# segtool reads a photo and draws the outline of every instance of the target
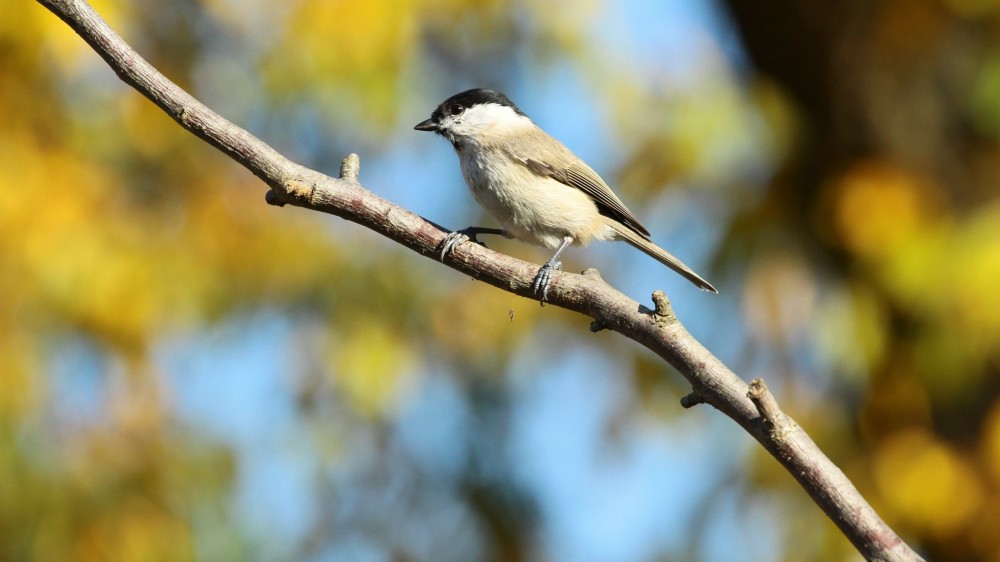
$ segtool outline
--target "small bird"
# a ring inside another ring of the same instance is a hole
[[[447,99],[434,110],[430,118],[416,125],[415,130],[435,132],[451,142],[459,158],[463,177],[476,200],[503,228],[470,227],[450,233],[442,245],[441,260],[457,246],[481,234],[493,234],[556,250],[552,258],[538,270],[532,286],[533,291],[544,303],[553,271],[560,268],[559,256],[571,244],[584,246],[593,241],[623,240],[666,265],[703,290],[718,293],[713,286],[676,258],[653,243],[649,232],[626,207],[601,177],[561,143],[543,131],[503,93],[486,89],[470,89]]]

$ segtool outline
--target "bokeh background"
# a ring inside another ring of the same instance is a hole
[[[684,380],[641,347],[612,333],[590,334],[587,319],[492,289],[332,216],[263,204],[264,185],[184,130],[124,84],[60,20],[32,1],[0,3],[0,556],[3,560],[602,561],[858,560],[859,556],[788,475],[737,427],[711,408],[680,409]],[[385,197],[450,228],[489,223],[468,196],[448,143],[410,128],[447,96],[474,85],[503,89],[534,119],[602,173],[664,245],[721,288],[719,297],[701,293],[651,259],[620,244],[571,251],[563,262],[570,271],[596,266],[610,282],[641,302],[662,287],[691,331],[744,378],[763,376],[781,401],[902,536],[931,560],[1000,561],[1000,2],[994,0],[675,0],[669,1],[387,0],[103,0],[95,6],[140,53],[195,96],[297,161],[332,174],[348,151],[361,154],[363,184]],[[490,247],[538,262],[547,254],[502,239]]]

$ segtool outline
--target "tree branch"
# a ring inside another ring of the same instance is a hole
[[[554,271],[547,302],[592,317],[591,330],[612,329],[650,349],[678,370],[692,384],[693,392],[681,401],[686,408],[706,402],[736,421],[784,466],[867,559],[882,561],[914,561],[921,560],[879,517],[842,472],[821,451],[800,426],[782,412],[760,378],[748,386],[689,334],[678,320],[662,290],[653,293],[654,310],[650,310],[607,284],[594,269],[580,275]],[[143,59],[83,0],[37,0],[77,32],[123,80],[152,101],[179,124],[244,166],[269,186],[266,202],[276,205],[288,204],[331,214],[359,224],[393,240],[430,259],[437,259],[437,249],[448,232],[439,226],[368,191],[358,181],[359,159],[353,154],[344,159],[339,178],[333,178],[290,161],[251,134],[221,117],[176,86]],[[534,299],[530,285],[539,266],[494,252],[478,244],[463,244],[450,253],[445,265],[511,293]]]

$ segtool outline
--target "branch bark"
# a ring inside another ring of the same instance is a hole
[[[592,269],[581,275],[554,271],[547,302],[592,317],[592,330],[612,329],[650,349],[679,371],[691,384],[693,391],[681,401],[685,408],[706,402],[734,420],[761,444],[793,476],[867,560],[880,561],[922,561],[874,511],[840,469],[831,462],[799,425],[782,412],[760,378],[748,385],[705,349],[678,321],[663,291],[654,292],[652,310],[612,288]],[[121,79],[143,94],[181,125],[247,168],[270,187],[265,200],[273,205],[292,205],[335,215],[375,231],[435,261],[447,230],[366,190],[358,181],[359,159],[353,154],[344,159],[338,179],[293,163],[242,128],[231,123],[176,86],[143,59],[83,0],[37,0],[77,32],[108,64]],[[531,283],[539,266],[494,252],[477,244],[462,244],[449,254],[445,265],[511,293],[534,300]]]

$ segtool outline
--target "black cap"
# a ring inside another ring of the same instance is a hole
[[[510,108],[520,115],[525,115],[506,95],[501,92],[487,89],[475,88],[457,94],[452,96],[440,104],[435,110],[431,118],[433,121],[438,122],[443,113],[449,108],[456,105],[460,105],[465,108],[492,103]]]

